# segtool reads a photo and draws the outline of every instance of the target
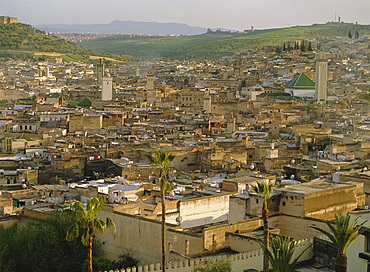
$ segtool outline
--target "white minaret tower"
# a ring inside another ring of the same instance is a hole
[[[110,77],[103,77],[102,80],[102,94],[101,99],[105,101],[111,101],[113,96],[113,89],[112,78]]]
[[[316,72],[315,93],[315,99],[318,101],[324,101],[324,103],[327,99],[327,77],[328,61],[329,60],[325,59],[325,54],[321,52],[321,53],[318,54],[316,61]]]

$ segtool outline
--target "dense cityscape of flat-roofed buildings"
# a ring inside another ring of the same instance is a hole
[[[321,219],[333,219],[335,214],[356,211],[366,217],[370,203],[370,121],[368,101],[370,84],[369,37],[363,36],[355,41],[346,38],[328,38],[312,41],[313,51],[294,50],[278,53],[272,48],[241,51],[218,60],[148,61],[133,64],[65,62],[60,59],[48,58],[38,61],[8,61],[0,63],[0,176],[2,215],[25,215],[40,217],[56,205],[103,195],[109,200],[102,214],[115,219],[118,235],[105,234],[102,248],[111,259],[117,258],[123,250],[133,252],[143,265],[161,261],[160,242],[160,227],[161,213],[160,190],[157,183],[161,168],[149,163],[147,156],[157,150],[167,150],[176,156],[169,169],[171,188],[165,201],[169,261],[187,262],[197,257],[221,254],[242,254],[253,251],[253,258],[234,258],[234,267],[253,266],[261,270],[262,255],[255,254],[259,248],[254,238],[261,237],[261,198],[253,192],[252,186],[261,181],[274,184],[273,197],[269,200],[270,224],[273,233],[289,236],[306,245],[319,233],[311,228],[312,224],[323,225]],[[359,257],[358,245],[348,250],[350,272],[365,266],[365,260]],[[304,259],[314,259],[323,265],[330,265],[329,259],[310,248]],[[320,43],[320,51],[313,46]]]

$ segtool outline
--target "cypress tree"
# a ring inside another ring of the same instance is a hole
[[[358,30],[356,30],[355,35],[355,39],[358,39],[359,38],[359,34]]]

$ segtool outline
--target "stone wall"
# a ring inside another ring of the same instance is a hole
[[[229,199],[232,194],[226,193],[227,194],[222,194],[183,200],[180,201],[179,206],[179,213],[182,218],[181,227],[187,228],[213,223],[220,222],[228,220],[229,208]]]
[[[208,250],[214,250],[224,248],[225,244],[225,232],[234,232],[239,231],[239,233],[243,233],[252,231],[262,226],[262,220],[259,218],[254,218],[250,219],[233,223],[231,225],[225,224],[210,227],[203,230],[203,234],[204,248]]]
[[[246,269],[255,269],[259,271],[263,270],[263,255],[261,249],[258,249],[229,256],[225,256],[209,257],[217,261],[218,260],[226,259],[231,262],[232,272],[242,272]],[[187,261],[169,262],[167,265],[167,272],[193,272],[195,267],[199,264],[200,261],[206,258],[200,259],[196,259],[191,259]],[[306,250],[299,260],[300,262],[309,260],[313,258],[313,253],[312,240],[302,240],[297,242],[297,246],[295,251],[293,255],[293,259],[295,258],[305,250]],[[122,272],[162,272],[161,266],[158,262],[157,264],[153,264],[129,268],[119,270]],[[108,272],[113,272],[112,270]]]
[[[277,215],[269,217],[269,223],[271,228],[275,228],[280,230],[280,234],[284,236],[288,236],[293,238],[297,240],[308,238],[312,238],[321,234],[321,233],[311,227],[316,226],[325,229],[326,225],[323,221],[317,219],[305,217],[299,217],[281,214],[282,215]],[[291,227],[295,225],[297,227]]]
[[[110,259],[118,259],[120,255],[128,252],[136,258],[139,259],[141,264],[147,264],[161,262],[161,222],[159,221],[118,212],[113,212],[103,206],[103,210],[99,213],[99,217],[103,219],[108,216],[115,222],[117,229],[115,233],[109,228],[105,234],[96,233],[96,237],[102,241],[102,249],[106,257]],[[172,250],[183,255],[195,255],[204,252],[203,245],[203,240],[201,235],[196,235],[170,229],[177,226],[166,224],[167,229],[166,236],[166,243],[172,245]],[[186,244],[190,250],[186,253]],[[168,245],[166,250],[169,250]]]

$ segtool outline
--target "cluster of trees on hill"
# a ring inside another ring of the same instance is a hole
[[[277,46],[275,50],[277,54],[280,54],[282,52],[289,52],[293,50],[300,50],[301,52],[312,51],[313,51],[312,43],[310,41],[302,40],[301,42],[295,41],[293,46],[291,42],[283,43],[282,47],[278,46]]]
[[[52,35],[49,35],[44,32],[34,28],[30,25],[20,23],[8,24],[0,25],[0,49],[21,50],[39,51],[52,52],[67,53],[79,50],[74,44],[58,38]]]
[[[34,59],[38,57],[33,56],[33,52],[54,52],[66,54],[61,57],[68,61],[74,60],[78,60],[86,62],[90,62],[89,55],[94,55],[110,57],[123,61],[133,61],[132,57],[128,56],[124,56],[101,54],[94,54],[91,50],[79,48],[73,43],[46,33],[31,26],[31,25],[19,23],[15,23],[13,24],[8,24],[0,25],[0,61],[5,61],[11,59]]]
[[[354,38],[357,39],[359,38],[359,33],[358,28],[355,32]],[[349,29],[348,36],[351,40],[353,36],[352,35],[351,29],[350,31]]]

